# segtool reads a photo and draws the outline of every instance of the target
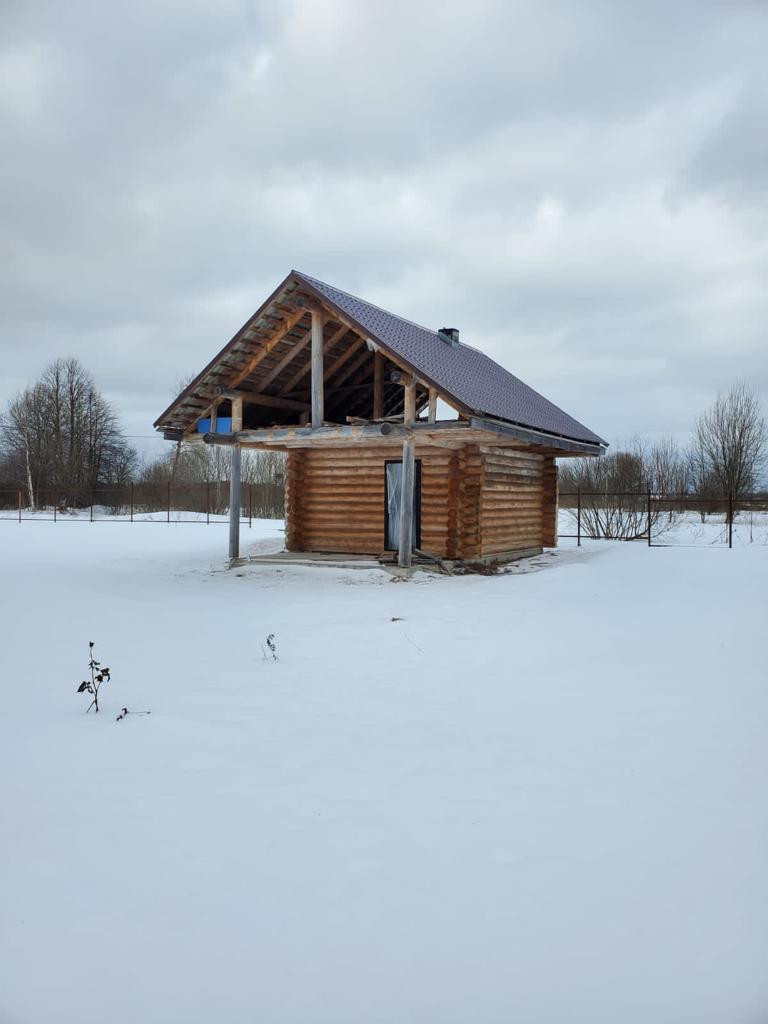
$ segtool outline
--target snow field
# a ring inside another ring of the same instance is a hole
[[[499,577],[417,577],[397,584],[384,571],[258,566],[225,570],[226,531],[195,527],[2,522],[0,526],[3,613],[3,693],[0,727],[2,828],[0,860],[0,1020],[20,1024],[253,1022],[535,1022],[539,1024],[752,1024],[768,1013],[768,866],[765,632],[768,546],[655,548],[606,542],[564,546]],[[113,673],[97,719],[74,691],[86,668],[89,639]],[[243,546],[275,551],[282,542],[278,523],[261,522],[243,531]],[[264,660],[262,644],[274,632],[280,661]],[[114,721],[121,706],[153,713]]]

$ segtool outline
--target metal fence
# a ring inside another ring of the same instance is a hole
[[[667,546],[686,543],[675,531],[680,525],[697,517],[702,526],[712,525],[714,517],[721,517],[721,528],[708,543],[721,543],[733,548],[734,529],[746,525],[750,527],[749,541],[754,540],[754,516],[758,515],[758,527],[765,532],[764,543],[768,543],[768,495],[735,496],[731,494],[705,497],[683,494],[661,494],[650,491],[602,492],[576,490],[559,493],[560,510],[569,513],[575,529],[573,533],[558,532],[558,538],[575,538],[579,547],[584,539],[597,539],[642,541],[649,546]]]
[[[35,496],[35,505],[31,505],[24,489],[0,489],[0,520],[35,521],[51,521],[68,520],[93,522],[100,521],[217,523],[229,514],[229,481],[196,484],[141,483],[90,488],[67,486],[39,491]],[[282,485],[274,483],[246,483],[242,485],[240,517],[250,523],[255,518],[280,519],[284,513]]]

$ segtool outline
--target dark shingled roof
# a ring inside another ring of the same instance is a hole
[[[437,332],[417,325],[330,285],[294,270],[293,276],[359,326],[365,334],[398,356],[428,382],[473,412],[574,440],[597,444],[606,444],[602,439],[480,351],[464,344],[452,345]]]

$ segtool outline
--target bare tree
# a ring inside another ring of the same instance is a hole
[[[110,405],[97,390],[92,377],[76,359],[57,359],[45,369],[40,379],[12,400],[3,419],[2,454],[8,476],[27,490],[30,506],[34,506],[42,491],[56,492],[57,498],[75,504],[94,488],[100,485],[123,483],[129,480],[137,457],[121,431],[115,414]]]
[[[681,494],[687,487],[687,461],[670,438],[652,445],[635,438],[625,449],[609,453],[598,459],[591,458],[571,460],[560,466],[560,490],[562,508],[574,504],[572,493],[581,490],[581,524],[586,536],[630,540],[646,537],[648,528],[648,490],[658,498],[651,505],[651,528],[657,535],[672,525],[676,517],[676,510],[673,503],[662,504],[658,499],[659,495]]]
[[[722,496],[731,495],[736,498],[749,494],[756,488],[768,449],[768,426],[762,414],[758,398],[754,390],[742,382],[735,385],[727,393],[719,395],[710,409],[700,417],[697,423],[691,458],[692,471],[699,484],[716,485]]]

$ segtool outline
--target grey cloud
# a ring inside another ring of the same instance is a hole
[[[140,0],[129,5],[70,3],[3,4],[0,59],[0,193],[4,375],[1,400],[25,384],[56,354],[76,354],[96,374],[133,433],[146,433],[176,381],[207,361],[293,265],[431,326],[451,320],[475,343],[605,436],[686,430],[702,404],[737,377],[749,377],[767,391],[764,281],[768,261],[754,217],[764,198],[765,10],[755,4],[655,3],[365,2],[183,3]]]

